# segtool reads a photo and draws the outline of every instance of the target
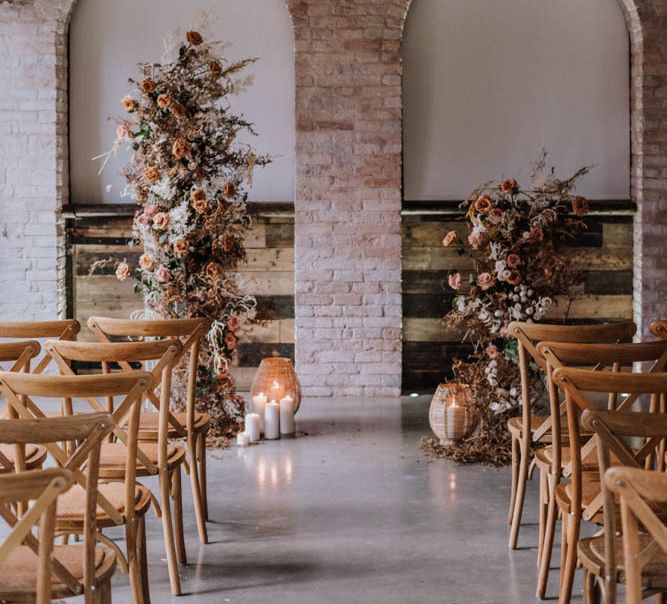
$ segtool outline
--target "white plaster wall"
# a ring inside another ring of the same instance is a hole
[[[595,164],[595,170],[583,181],[579,192],[594,198],[628,198],[630,169],[629,50],[628,32],[618,0],[414,0],[406,21],[404,40],[404,173],[405,199],[461,199],[486,180],[507,176],[527,177],[530,164],[543,146],[549,151],[550,161],[563,176],[586,164]]]
[[[209,12],[208,27],[200,31],[208,37],[231,44],[224,55],[231,60],[255,56],[261,59],[247,71],[254,75],[254,85],[233,100],[232,107],[255,125],[259,138],[250,137],[258,150],[275,158],[271,166],[257,171],[249,199],[259,201],[292,201],[293,197],[295,139],[293,37],[290,16],[283,0],[78,0],[73,13],[70,30],[70,155],[71,201],[78,204],[130,202],[120,196],[124,186],[122,170],[128,158],[124,152],[110,161],[101,176],[97,174],[99,163],[92,163],[91,158],[109,149],[115,137],[115,125],[108,117],[123,115],[118,100],[129,91],[128,77],[139,77],[138,62],[160,62],[165,34],[179,29],[184,31],[195,26],[203,10]]]

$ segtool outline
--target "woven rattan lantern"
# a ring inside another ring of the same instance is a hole
[[[429,422],[433,431],[443,445],[449,445],[458,441],[469,435],[474,427],[476,418],[471,410],[471,395],[470,388],[466,385],[458,383],[441,383],[434,394],[429,411]]]
[[[251,398],[261,394],[265,395],[269,401],[274,400],[278,402],[286,396],[292,397],[294,401],[294,414],[298,411],[301,400],[301,388],[294,368],[289,358],[275,357],[270,357],[262,360],[253,380],[251,388]]]

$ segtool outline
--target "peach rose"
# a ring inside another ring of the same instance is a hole
[[[147,204],[144,208],[144,212],[148,217],[152,217],[157,211],[157,206],[153,204]]]
[[[131,270],[129,266],[126,262],[121,262],[117,265],[115,273],[118,280],[123,281],[129,276],[131,275]]]
[[[226,347],[230,350],[234,350],[236,348],[237,340],[236,336],[229,332],[225,334],[224,339]]]
[[[172,153],[178,160],[187,156],[190,150],[190,146],[188,142],[183,138],[177,138],[172,147]]]
[[[130,132],[129,127],[125,124],[119,124],[117,127],[116,132],[117,138],[121,140],[124,139],[129,136]]]
[[[176,255],[180,257],[186,253],[189,249],[189,244],[187,240],[182,239],[174,242],[174,251]]]
[[[582,216],[587,215],[589,211],[588,200],[584,197],[579,196],[572,199],[572,211],[578,216]]]
[[[146,167],[143,173],[144,180],[149,183],[153,183],[159,179],[160,175],[159,171],[154,167]]]
[[[507,278],[506,281],[511,285],[518,285],[520,284],[522,280],[521,274],[518,270],[513,270]]]
[[[156,101],[158,106],[163,109],[166,109],[171,106],[172,102],[173,102],[172,98],[168,95],[163,93],[163,94],[158,95],[157,99]]]
[[[217,262],[211,261],[206,265],[205,269],[205,273],[207,277],[213,280],[217,280],[222,276],[223,272],[221,265]]]
[[[161,265],[155,270],[154,275],[156,281],[164,283],[169,281],[171,276],[169,270],[165,266]]]
[[[493,359],[493,358],[497,358],[498,354],[498,352],[497,347],[493,344],[489,344],[491,345],[488,345],[485,351],[488,356]]]
[[[169,223],[170,218],[168,213],[164,212],[160,212],[155,215],[153,220],[153,224],[158,230],[162,230],[166,229]]]
[[[473,232],[468,235],[467,241],[468,240],[469,245],[476,249],[480,247],[482,243],[483,239],[481,234],[474,232]]]
[[[519,188],[516,180],[510,178],[502,181],[500,185],[501,191],[506,194],[513,194],[517,192]]]
[[[228,320],[227,326],[230,331],[234,332],[238,329],[240,325],[240,321],[238,317],[235,315],[231,315]]]
[[[457,272],[448,275],[448,283],[451,289],[458,290],[460,289],[461,279],[461,273]]]
[[[139,260],[139,264],[142,269],[149,271],[153,270],[155,266],[155,259],[152,255],[148,254],[143,254]]]
[[[481,195],[476,201],[474,206],[477,211],[481,213],[485,213],[489,212],[492,207],[492,201],[490,197],[486,195]]]
[[[495,281],[491,274],[487,272],[482,272],[484,273],[479,274],[477,278],[477,284],[482,291],[486,291],[495,285]]]
[[[145,78],[140,83],[140,88],[143,93],[148,94],[152,92],[156,89],[156,85],[155,81],[149,78]]]
[[[222,246],[223,250],[227,253],[231,252],[234,248],[235,244],[235,240],[234,237],[227,233],[225,233],[222,238]]]
[[[456,232],[452,230],[453,231],[449,231],[443,239],[442,244],[444,247],[448,247],[452,245],[456,240],[457,236]]]
[[[236,188],[234,184],[229,181],[224,184],[223,189],[223,193],[226,198],[234,197],[236,193]]]
[[[128,96],[122,98],[120,102],[123,107],[129,112],[135,111],[138,107],[138,102],[128,95]]]
[[[501,209],[493,207],[489,212],[488,215],[490,222],[497,225],[501,223],[503,219],[503,212]]]
[[[193,31],[188,31],[186,34],[186,38],[188,42],[194,46],[197,46],[203,43],[203,38],[199,32]]]
[[[514,253],[510,253],[506,258],[506,263],[508,267],[513,269],[518,267],[521,263],[521,259],[518,255]]]

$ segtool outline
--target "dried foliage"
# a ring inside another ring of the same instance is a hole
[[[118,121],[116,142],[110,154],[127,145],[133,153],[125,172],[127,192],[140,206],[134,222],[137,239],[144,245],[144,252],[135,268],[122,261],[116,265],[116,275],[119,280],[136,278],[135,291],[143,295],[147,308],[162,317],[173,318],[207,317],[213,322],[202,349],[198,369],[197,408],[212,415],[212,435],[224,437],[234,430],[244,411],[244,401],[237,393],[227,367],[237,345],[237,329],[246,321],[254,319],[256,302],[251,296],[241,295],[236,269],[246,258],[244,238],[252,223],[246,209],[247,187],[252,184],[254,167],[267,164],[270,158],[256,155],[250,146],[238,142],[239,133],[254,133],[251,124],[230,110],[228,99],[245,83],[237,77],[254,59],[230,63],[216,53],[216,43],[206,43],[198,32],[190,31],[176,49],[176,56],[162,65],[152,77],[130,82],[136,92],[120,100],[128,116]],[[183,369],[174,376],[177,384],[184,381]]]
[[[444,319],[448,327],[464,332],[463,342],[473,342],[475,353],[465,362],[457,363],[454,368],[456,380],[471,385],[479,418],[478,431],[455,446],[446,448],[434,443],[425,446],[441,455],[463,462],[478,462],[500,465],[508,462],[511,454],[506,420],[520,412],[521,391],[517,344],[508,334],[507,327],[511,321],[540,321],[560,299],[566,302],[562,317],[566,319],[570,301],[581,283],[582,274],[572,269],[571,257],[564,246],[567,241],[586,228],[582,218],[588,211],[587,199],[572,195],[576,182],[590,170],[586,166],[566,180],[557,179],[552,171],[545,174],[546,156],[545,152],[534,165],[531,188],[523,190],[515,179],[507,179],[496,185],[488,183],[474,191],[464,203],[469,229],[466,247],[459,241],[454,231],[448,232],[443,241],[444,247],[459,246],[474,260],[475,270],[468,276],[467,288],[459,272],[449,274],[449,287],[460,292],[454,299],[452,309]],[[531,405],[542,399],[542,382],[536,366],[531,365]]]

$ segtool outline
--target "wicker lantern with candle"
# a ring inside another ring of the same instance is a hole
[[[301,400],[301,388],[294,368],[291,362],[288,358],[276,357],[270,357],[262,360],[253,380],[251,388],[251,397],[258,396],[261,392],[266,396],[269,401],[274,400],[278,402],[284,397],[289,396],[293,398],[294,402],[294,414],[298,411]]]
[[[470,407],[471,395],[470,389],[466,384],[454,383],[441,383],[434,394],[429,411],[429,422],[433,431],[443,445],[449,445],[462,439],[469,435],[475,426],[476,418]]]

